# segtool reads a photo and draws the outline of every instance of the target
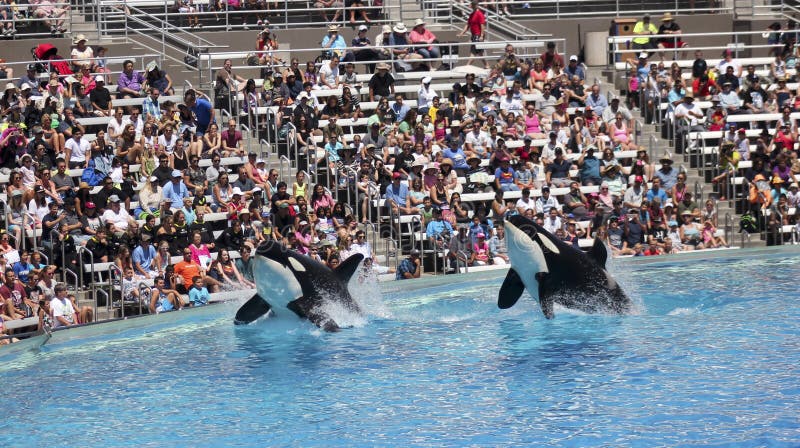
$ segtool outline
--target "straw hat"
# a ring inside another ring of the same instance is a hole
[[[78,44],[82,41],[87,41],[86,36],[83,34],[78,34],[73,40],[73,44],[77,45]]]
[[[661,21],[664,22],[672,21],[673,19],[673,18],[670,12],[666,12],[662,18]]]
[[[390,65],[384,62],[380,62],[382,63],[378,63],[376,67],[377,70],[390,70]]]
[[[332,24],[327,27],[328,32],[338,32],[339,28],[339,26],[335,24]]]

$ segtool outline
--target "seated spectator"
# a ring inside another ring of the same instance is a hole
[[[204,284],[203,277],[199,276],[193,276],[192,283],[192,287],[188,290],[189,301],[190,305],[194,307],[206,305],[210,299],[210,294],[208,290]]]
[[[439,59],[441,55],[438,46],[434,45],[438,40],[434,33],[427,29],[425,21],[422,19],[417,19],[412,30],[409,34],[409,39],[411,43],[417,45],[416,52],[421,55],[424,59]],[[430,61],[426,63],[428,64],[431,70],[435,70],[438,61]]]
[[[118,89],[117,98],[137,98],[142,95],[145,79],[141,72],[134,70],[134,63],[130,60],[123,61],[123,70],[119,77],[117,83]]]
[[[396,274],[396,279],[399,280],[411,279],[420,277],[422,270],[422,261],[420,258],[420,252],[416,249],[412,249],[408,258],[404,259],[398,267]]]
[[[471,241],[468,235],[469,224],[463,223],[458,225],[458,231],[454,237],[450,239],[448,257],[451,267],[456,269],[468,266],[472,258]]]
[[[255,288],[255,284],[244,279],[237,269],[235,264],[231,258],[228,249],[220,249],[217,258],[210,269],[215,272],[223,285],[227,285],[236,288]]]
[[[155,277],[154,286],[151,291],[151,300],[149,306],[150,314],[156,314],[181,309],[183,306],[183,301],[178,292],[172,289],[167,289],[164,277]]]
[[[121,207],[119,195],[112,195],[107,199],[110,204],[110,208],[106,209],[102,216],[104,222],[112,225],[112,232],[119,236],[127,230],[131,217],[125,209]]]

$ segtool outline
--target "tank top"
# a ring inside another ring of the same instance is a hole
[[[294,183],[293,184],[293,193],[292,193],[295,197],[300,196],[306,197],[306,192],[308,185],[309,184],[305,183],[301,185],[296,182]]]
[[[167,294],[160,291],[159,290],[159,295],[158,302],[162,312],[172,311],[174,308],[173,304],[168,300]]]
[[[538,116],[535,114],[531,115],[525,115],[524,119],[526,128],[526,134],[541,133]]]

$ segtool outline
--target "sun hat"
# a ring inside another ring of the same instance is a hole
[[[422,78],[422,83],[425,84],[430,84],[432,80],[431,76],[424,76],[426,77]]]
[[[174,178],[175,177],[181,177],[182,175],[181,171],[179,170],[174,170],[171,172],[171,176]]]
[[[73,40],[73,44],[77,45],[79,43],[82,41],[87,41],[87,39],[85,35],[83,34],[78,34]]]
[[[327,28],[328,32],[338,32],[339,26],[335,24],[329,24]]]
[[[665,12],[665,13],[661,20],[662,22],[671,21],[673,20],[673,18],[670,12]]]
[[[392,27],[393,32],[398,33],[405,33],[408,31],[405,25],[401,22],[395,24],[393,28]]]
[[[108,199],[109,202],[114,203],[118,203],[120,202],[120,198],[116,195],[111,195]]]
[[[422,25],[426,25],[426,22],[421,18],[417,18],[414,24],[414,28],[415,27]]]
[[[369,28],[365,25],[363,24],[359,26],[358,31],[367,31],[368,29]]]
[[[378,63],[376,67],[377,70],[389,70],[390,68],[389,64],[388,64],[384,62],[380,62],[382,63]]]
[[[382,26],[382,34],[391,33],[392,30],[390,25],[386,24]]]

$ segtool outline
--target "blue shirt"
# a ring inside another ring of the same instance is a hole
[[[209,302],[210,295],[206,287],[201,288],[191,287],[188,293],[189,299],[192,302],[193,306],[200,306],[205,305]]]
[[[393,183],[387,187],[384,197],[384,199],[393,201],[397,205],[403,207],[407,206],[407,199],[409,191],[406,182],[400,182],[399,187],[395,187],[394,183]]]
[[[337,36],[334,41],[330,48],[332,50],[340,50],[335,52],[340,56],[343,52],[342,49],[346,48],[347,46],[345,39],[343,38],[341,34],[337,34]],[[322,47],[327,47],[327,45],[330,41],[330,34],[326,34],[322,41]]]
[[[454,169],[460,169],[465,170],[470,168],[466,162],[466,156],[462,149],[458,148],[454,150],[448,147],[442,151],[443,157],[445,158],[449,158],[453,161]]]
[[[156,255],[156,250],[152,244],[149,244],[147,252],[143,249],[141,245],[137,246],[132,253],[132,260],[135,266],[137,263],[143,270],[147,271],[149,270]]]
[[[30,272],[34,267],[31,263],[23,264],[20,260],[13,265],[13,270],[18,279],[23,283],[27,284],[29,279],[28,276]]]
[[[448,221],[440,220],[433,220],[427,224],[426,231],[426,235],[430,238],[434,237],[439,236],[445,231],[453,233],[453,229],[451,225]]]
[[[403,120],[410,109],[410,107],[405,104],[399,106],[395,101],[391,106],[392,111],[395,113],[397,122],[401,122]]]
[[[212,113],[213,109],[211,103],[204,98],[197,98],[196,101],[195,106],[190,109],[195,114],[197,122],[198,127],[202,129],[206,129],[211,122]]]
[[[657,191],[659,192],[654,192],[653,189],[648,190],[646,197],[647,197],[648,202],[652,202],[652,201],[654,197],[658,197],[660,200],[660,202],[662,209],[667,199],[666,191],[662,188],[661,188]]]
[[[402,280],[406,279],[404,275],[405,273],[409,273],[413,275],[416,270],[416,266],[410,258],[405,258],[399,265],[396,272],[396,280]]]
[[[496,168],[494,175],[499,184],[513,184],[517,177],[516,173],[514,169],[508,166],[507,170],[503,170],[503,168]]]
[[[170,180],[162,189],[162,194],[163,198],[171,201],[171,208],[183,208],[183,199],[189,197],[188,190],[182,180],[177,186]]]
[[[596,98],[591,92],[587,97],[586,102],[586,106],[591,106],[597,116],[602,116],[603,112],[608,106],[608,102],[606,97],[602,94],[598,94]]]

